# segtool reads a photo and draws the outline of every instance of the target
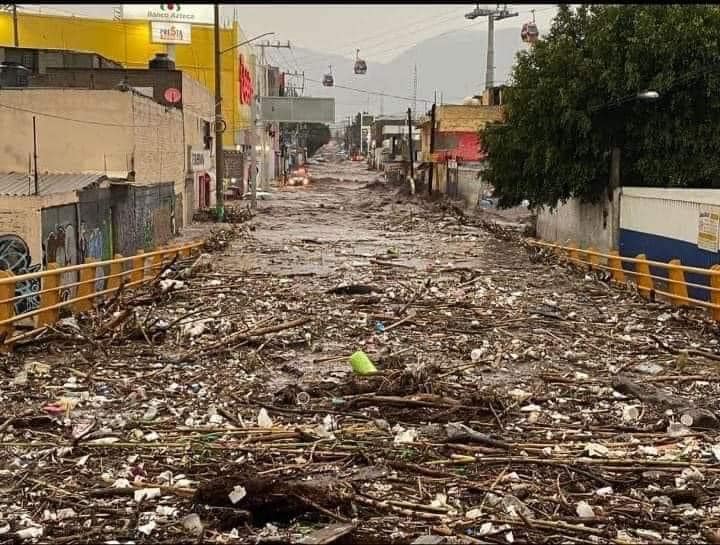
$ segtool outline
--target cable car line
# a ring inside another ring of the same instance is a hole
[[[363,43],[378,36],[382,36],[399,28],[406,29],[399,35],[415,32],[419,29],[411,28],[419,23],[423,23],[432,19],[433,21],[431,25],[436,25],[441,22],[452,20],[458,12],[462,11],[466,8],[461,8],[448,11],[436,16],[423,17],[413,22],[406,22],[396,27],[391,27],[379,33],[372,34],[368,36],[358,38],[340,45],[334,45],[333,49],[341,49],[346,47],[350,47],[359,42]],[[319,57],[323,56],[322,54],[310,53],[305,55],[300,56],[299,59],[314,57]],[[443,17],[451,13],[454,15],[438,21],[438,17]],[[342,53],[337,53],[341,56],[347,56]],[[392,35],[397,36],[397,32]],[[348,52],[348,56],[353,53]]]
[[[377,91],[370,91],[372,90],[354,88],[354,87],[345,86],[335,83],[334,86],[336,88],[343,89],[366,94],[380,96],[402,100],[413,101],[411,100],[415,100],[411,97],[402,96],[385,93]],[[417,100],[426,104],[430,104],[434,101],[430,99],[417,98]],[[306,81],[315,83],[322,84],[322,81],[309,78],[306,78]]]
[[[478,24],[482,24],[487,22],[485,18],[478,20],[463,27],[456,27],[440,34],[426,38],[428,40],[443,36],[449,33],[465,31],[471,26]],[[394,35],[393,38],[388,39],[377,42],[368,46],[364,46],[363,51],[367,52],[376,49],[381,45],[387,43],[399,35]],[[319,58],[319,61],[311,61],[308,65],[318,64],[331,56],[329,55],[305,55],[298,58],[306,58],[311,56]],[[379,52],[375,52],[371,55],[377,56],[406,47],[405,45],[399,45]],[[538,13],[556,9],[553,7],[536,10],[530,10],[520,11],[521,14],[531,13],[534,11]],[[430,25],[426,25],[424,28],[428,28],[431,26],[436,26],[439,21],[436,21]],[[416,41],[408,42],[409,45],[415,45],[420,42]],[[416,32],[421,29],[414,29],[410,32]],[[449,18],[445,20],[450,20],[453,18]],[[401,36],[406,33],[400,33]]]

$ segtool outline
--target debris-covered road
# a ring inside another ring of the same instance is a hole
[[[188,278],[172,280],[120,303],[105,315],[58,328],[52,342],[30,344],[2,360],[0,542],[81,543],[270,542],[337,543],[543,543],[720,543],[718,406],[717,329],[698,311],[679,313],[532,253],[503,229],[488,232],[480,217],[461,215],[453,206],[402,196],[359,165],[347,163],[315,166],[313,185],[281,189],[260,202],[256,218],[212,239],[217,251]],[[348,357],[361,349],[376,364],[377,374],[354,374]]]

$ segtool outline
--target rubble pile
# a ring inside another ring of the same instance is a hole
[[[702,312],[650,303],[543,255],[531,259],[516,235],[443,205],[400,200],[372,187],[358,165],[345,174],[332,164],[334,181],[289,191],[261,204],[251,232],[216,234],[201,257],[171,265],[147,290],[125,295],[96,314],[58,325],[59,338],[35,340],[2,362],[0,539],[48,543],[103,542],[327,543],[703,543],[720,541],[720,455],[717,328]]]

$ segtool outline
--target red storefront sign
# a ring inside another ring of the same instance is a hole
[[[239,98],[241,104],[248,105],[252,102],[254,91],[251,73],[248,67],[244,62],[243,55],[239,55]]]

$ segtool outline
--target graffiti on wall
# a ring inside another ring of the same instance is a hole
[[[177,228],[175,209],[174,183],[165,183],[152,186],[121,188],[112,188],[112,221],[114,226],[122,224],[122,230],[113,227],[113,246],[117,252],[127,255],[131,255],[142,249],[146,251],[154,249],[157,245],[166,244],[174,235]]]
[[[85,262],[89,257],[97,260],[102,260],[104,256],[104,238],[103,233],[100,227],[89,228],[85,221],[81,221],[78,235],[79,255],[81,263]]]
[[[53,229],[49,231],[43,245],[44,247],[44,261],[46,265],[49,263],[56,263],[58,267],[70,266],[78,263],[78,257],[75,226],[71,224],[66,224],[62,225],[55,225]],[[67,285],[75,282],[77,273],[73,272],[61,274],[61,285]],[[75,288],[63,288],[60,292],[61,300],[66,301],[70,299],[74,294]]]
[[[41,264],[32,265],[32,257],[27,243],[20,236],[9,234],[0,236],[0,269],[8,271],[15,275],[25,274],[40,271]],[[22,313],[35,309],[39,306],[40,279],[35,279],[16,282],[15,297],[23,297],[15,302],[15,310],[16,314]]]
[[[80,263],[85,263],[89,258],[100,261],[107,257],[106,243],[103,231],[100,227],[90,228],[84,220],[81,220],[78,236],[78,242]],[[100,266],[96,268],[95,275],[98,279],[95,283],[95,291],[102,291],[105,286],[105,281],[101,278],[105,275],[104,267]]]

